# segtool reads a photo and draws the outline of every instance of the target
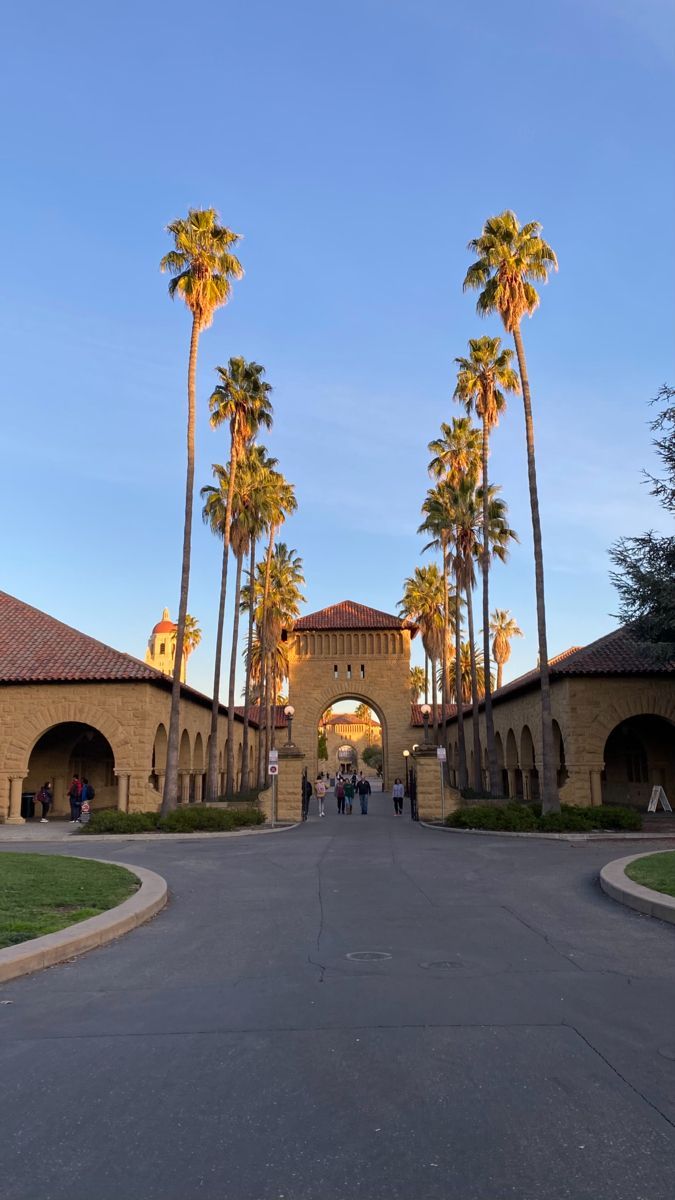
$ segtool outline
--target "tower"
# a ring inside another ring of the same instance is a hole
[[[145,662],[166,675],[173,676],[175,649],[175,632],[178,626],[170,618],[169,609],[164,607],[161,620],[154,627],[148,641],[148,647],[145,654]],[[185,682],[186,667],[184,658],[181,671],[181,681]]]

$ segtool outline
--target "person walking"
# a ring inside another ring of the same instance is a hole
[[[353,780],[352,780],[345,783],[345,810],[348,815],[351,815],[353,810],[353,803],[355,791],[355,785]]]
[[[395,815],[402,815],[403,811],[404,786],[401,779],[397,777],[393,785],[392,794]]]
[[[47,823],[48,819],[47,814],[52,804],[53,796],[49,781],[45,781],[37,795],[37,800],[41,803],[42,811],[41,823]]]
[[[371,793],[371,789],[369,781],[361,775],[356,788],[360,801],[362,815],[368,815],[368,797]]]
[[[307,820],[309,809],[309,805],[313,790],[312,785],[308,778],[304,777],[303,780],[302,807],[302,819],[303,821]]]
[[[315,789],[318,803],[319,817],[325,817],[325,812],[324,805],[326,793],[326,784],[324,780],[323,772],[321,772],[316,781]]]
[[[341,778],[341,776],[336,784],[335,793],[336,797],[338,814],[345,814],[345,786]]]
[[[68,795],[71,813],[71,823],[75,823],[79,820],[81,809],[81,795],[82,785],[79,776],[75,773],[68,790]]]

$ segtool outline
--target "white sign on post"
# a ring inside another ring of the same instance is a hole
[[[446,748],[442,746],[438,746],[436,752],[438,761],[442,763],[447,761],[447,755]]]
[[[268,754],[268,758],[269,764],[278,763],[278,749],[270,749]]]
[[[660,802],[663,810],[672,813],[672,809],[665,792],[662,786],[657,785],[653,787],[647,810],[649,812],[656,812]]]
[[[270,761],[268,767],[268,773],[270,776],[274,776],[278,775],[279,768],[278,767],[278,763]]]

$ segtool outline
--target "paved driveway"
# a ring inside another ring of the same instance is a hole
[[[172,890],[171,906],[153,922],[118,942],[74,962],[0,988],[0,1186],[4,1200],[385,1200],[579,1200],[668,1200],[675,1192],[675,930],[615,905],[597,888],[598,867],[623,851],[608,843],[576,845],[453,835],[426,830],[394,816],[389,799],[376,796],[367,815],[338,816],[331,797],[326,815],[290,832],[231,840],[77,845],[77,852],[150,866],[164,874]],[[40,849],[74,854],[69,845]],[[355,959],[362,951],[389,957]]]

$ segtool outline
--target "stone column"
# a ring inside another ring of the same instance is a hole
[[[189,787],[190,771],[185,769],[179,771],[178,803],[183,804],[189,802]]]
[[[296,822],[301,820],[302,812],[302,776],[305,760],[305,755],[296,745],[287,745],[278,746],[279,772],[277,778],[276,811],[275,816],[277,820],[287,822]]]
[[[195,779],[194,799],[195,803],[202,803],[202,782],[203,782],[201,774],[196,774]]]
[[[508,792],[509,798],[513,798],[517,796],[517,787],[516,768],[508,768],[507,775],[508,773]]]
[[[10,782],[9,809],[9,814],[7,818],[7,824],[19,825],[25,823],[25,819],[21,815],[21,805],[22,787],[24,775],[10,775]]]
[[[423,821],[439,821],[460,806],[461,799],[459,791],[442,782],[441,768],[436,753],[436,747],[432,745],[426,746],[422,745],[414,752],[413,757],[416,774],[417,796],[417,806],[419,819]]]
[[[120,812],[128,812],[129,787],[129,777],[126,773],[116,771],[117,780],[118,798],[117,807]]]
[[[590,774],[590,782],[591,804],[594,807],[602,805],[602,791],[601,768],[596,767],[591,769]]]
[[[522,768],[523,792],[523,799],[526,801],[531,801],[532,797],[531,768]]]

